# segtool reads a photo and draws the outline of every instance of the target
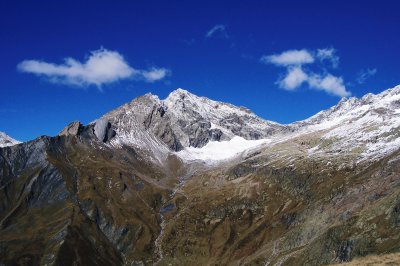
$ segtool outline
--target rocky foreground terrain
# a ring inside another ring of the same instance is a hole
[[[164,101],[150,94],[139,97],[87,125],[74,121],[54,137],[43,136],[28,142],[0,148],[0,264],[9,265],[319,265],[339,263],[374,254],[378,255],[400,251],[400,85],[376,95],[369,94],[361,98],[342,99],[338,104],[303,121],[285,125],[261,119],[248,109],[199,97],[181,89],[174,91]]]
[[[400,254],[398,253],[389,253],[391,254],[373,255],[372,255],[355,259],[350,262],[347,262],[339,264],[335,264],[335,266],[364,266],[368,265],[369,266],[399,266],[400,264]]]

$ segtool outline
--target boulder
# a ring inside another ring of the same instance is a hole
[[[71,135],[75,136],[79,135],[82,131],[83,129],[83,125],[78,121],[74,121],[65,127],[58,135],[61,136],[66,136]]]

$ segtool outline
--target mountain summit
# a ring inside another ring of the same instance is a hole
[[[361,98],[344,98],[336,105],[302,121],[284,125],[262,119],[247,109],[197,96],[183,89],[176,89],[164,101],[151,94],[141,96],[86,125],[76,121],[67,126],[55,137],[43,136],[28,142],[0,149],[0,264],[13,265],[244,265],[322,265],[341,262],[368,255],[400,251],[400,109],[400,85],[376,95],[369,94]]]
[[[4,147],[11,146],[21,143],[21,142],[16,140],[9,136],[5,133],[0,131],[0,147]]]
[[[239,136],[248,139],[258,139],[263,138],[283,130],[284,126],[278,124],[273,122],[264,120],[245,108],[241,107],[237,107],[226,103],[214,101],[204,97],[199,97],[183,89],[177,89],[169,94],[165,100],[161,100],[156,96],[149,94],[144,95],[102,117],[117,126],[117,138],[124,138],[127,142],[129,137],[126,135],[131,133],[133,124],[138,122],[137,126],[150,132],[167,145],[170,150],[177,151],[181,150],[187,147],[202,147],[210,141],[230,140],[235,136]]]

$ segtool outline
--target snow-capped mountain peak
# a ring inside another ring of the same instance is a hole
[[[309,126],[314,126],[324,124],[327,126],[333,126],[337,125],[345,120],[349,120],[354,119],[368,112],[377,112],[385,110],[386,112],[393,113],[399,112],[400,102],[400,85],[384,91],[378,94],[369,93],[361,98],[352,97],[350,98],[343,97],[338,103],[338,104],[326,110],[321,111],[307,119],[288,125],[295,128]]]
[[[231,145],[240,141],[240,151],[248,144],[254,148],[254,140],[266,140],[269,145],[306,134],[313,133],[320,135],[322,139],[332,140],[333,144],[328,147],[322,146],[313,147],[312,153],[320,151],[333,153],[357,147],[370,156],[375,155],[392,146],[397,148],[398,134],[400,122],[400,85],[376,95],[368,94],[360,99],[354,97],[341,99],[338,104],[307,119],[287,125],[283,125],[270,121],[264,120],[245,108],[195,95],[186,90],[179,88],[170,93],[166,99],[160,100],[158,96],[149,94],[139,97],[101,117],[111,123],[116,131],[116,135],[110,143],[119,146],[124,145],[133,146],[148,151],[151,156],[160,162],[173,153],[186,150],[176,154],[188,157],[188,152],[199,154],[203,151],[195,150],[205,147],[204,152],[214,151],[217,146],[209,143],[224,141],[223,145]],[[209,155],[200,154],[197,158],[209,158]],[[235,140],[229,144],[229,140]]]
[[[160,163],[172,153],[189,147],[200,148],[212,141],[227,141],[239,136],[245,140],[259,140],[286,130],[285,126],[261,118],[245,108],[226,103],[216,101],[195,95],[186,90],[179,88],[170,93],[166,99],[162,100],[152,94],[141,96],[126,104],[106,114],[102,118],[110,122],[116,131],[116,135],[110,144],[119,146],[127,145],[148,151],[151,157]]]
[[[221,129],[228,140],[236,136],[240,136],[246,139],[258,139],[264,137],[282,129],[284,127],[277,123],[260,118],[248,109],[243,107],[238,107],[231,104],[212,100],[205,97],[199,97],[183,89],[177,89],[170,94],[163,102],[169,112],[174,114],[174,116],[180,120],[190,121],[199,120],[204,120],[210,123],[212,127]]]
[[[211,100],[205,97],[200,97],[180,88],[170,93],[166,100],[161,100],[156,96],[149,94],[136,98],[131,102],[103,116],[117,127],[117,137],[132,131],[133,124],[136,130],[145,130],[151,132],[160,140],[165,143],[167,147],[173,151],[177,151],[187,147],[201,147],[205,145],[210,141],[229,140],[236,136],[251,140],[263,138],[283,129],[283,126],[273,122],[264,120],[248,110],[242,107],[237,107],[230,104]]]
[[[261,120],[261,118],[257,117],[252,111],[244,107],[238,107],[231,104],[212,100],[208,98],[195,95],[184,89],[178,88],[169,94],[169,96],[163,101],[166,106],[170,108],[179,109],[187,109],[189,108],[197,111],[203,116],[211,119],[214,117],[220,117],[228,115],[234,112],[239,115],[244,116],[249,116],[256,117]],[[271,121],[267,121],[270,123],[277,124],[277,123]]]
[[[4,147],[11,146],[21,143],[21,142],[16,140],[9,136],[5,133],[0,131],[0,147]]]
[[[397,86],[375,95],[370,93],[359,99],[354,97],[342,99],[338,104],[305,120],[288,125],[299,134],[323,131],[322,140],[331,144],[326,147],[318,146],[312,150],[331,154],[347,152],[357,149],[364,159],[371,158],[380,157],[393,150],[397,149],[400,145],[400,86]]]

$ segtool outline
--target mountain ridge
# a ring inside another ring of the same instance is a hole
[[[43,136],[31,141],[0,149],[0,263],[7,265],[23,264],[40,265],[244,265],[320,265],[347,261],[370,254],[380,254],[400,251],[400,102],[400,86],[377,95],[367,95],[361,99],[344,99],[332,108],[322,111],[308,119],[287,125],[261,122],[248,111],[178,91],[166,103],[151,94],[141,96],[86,125],[75,120],[54,137]],[[228,110],[239,110],[240,117],[232,119]],[[272,130],[261,135],[255,134],[264,128]],[[256,121],[256,126],[249,125],[249,121]],[[181,114],[188,109],[189,115]]]
[[[236,137],[244,138],[241,142],[244,146],[247,140],[250,146],[251,140],[265,139],[269,143],[301,134],[332,129],[336,127],[349,131],[352,127],[351,121],[361,121],[358,129],[369,127],[373,127],[374,121],[364,121],[360,120],[366,113],[385,110],[389,116],[385,118],[385,114],[371,115],[371,119],[381,119],[392,120],[392,128],[398,124],[398,114],[394,113],[390,116],[390,108],[397,108],[397,101],[400,94],[400,85],[376,95],[368,94],[360,99],[354,98],[342,98],[337,105],[322,111],[307,119],[284,125],[260,118],[247,109],[243,110],[243,108],[197,96],[183,89],[178,89],[170,93],[166,99],[160,100],[158,96],[147,94],[136,99],[108,113],[102,117],[116,126],[116,139],[111,141],[138,147],[141,143],[134,143],[136,139],[149,139],[144,146],[149,147],[157,147],[149,152],[155,154],[163,160],[172,152],[183,155],[182,150],[198,151],[191,148],[201,149],[212,142],[229,141]],[[130,136],[133,127],[143,135],[150,134],[146,137]],[[389,122],[385,121],[386,130],[390,128]],[[344,123],[348,123],[348,129],[344,129]],[[167,147],[161,149],[163,142]],[[372,130],[370,134],[380,132]],[[381,101],[386,104],[376,104]],[[379,123],[374,125],[379,128]],[[232,113],[237,114],[231,117]],[[354,110],[358,110],[357,114]]]

